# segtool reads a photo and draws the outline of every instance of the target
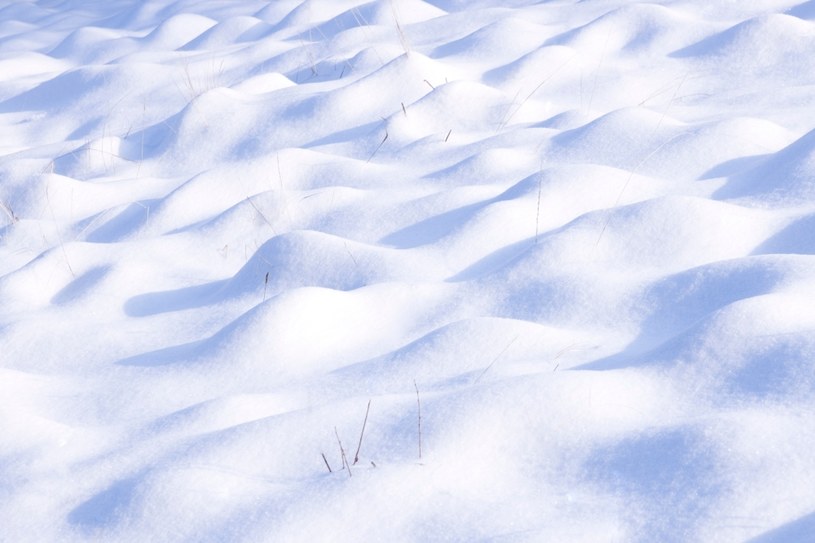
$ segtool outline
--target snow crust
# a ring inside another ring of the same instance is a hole
[[[0,541],[202,541],[815,542],[815,63],[815,0],[652,0],[296,0],[221,2],[204,0],[11,0],[0,12]]]

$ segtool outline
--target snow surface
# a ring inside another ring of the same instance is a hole
[[[815,0],[373,0],[11,0],[0,12],[0,541],[185,541],[802,542],[815,538]],[[358,464],[343,470],[338,437],[353,464],[364,425]]]

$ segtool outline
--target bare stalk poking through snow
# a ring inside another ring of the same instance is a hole
[[[400,43],[406,55],[409,55],[410,51],[410,47],[404,32],[400,24],[398,15],[396,7],[393,1],[394,0],[390,0],[391,8],[394,20],[399,37]]]
[[[369,398],[369,400],[366,411],[360,436],[357,451],[356,449],[353,465],[357,464],[359,460],[359,456],[366,426],[370,409],[371,401]]]
[[[414,379],[414,385],[416,392],[417,397],[418,419],[418,441],[419,459],[422,460],[422,424],[421,405],[419,391],[416,381]]]
[[[326,466],[329,472],[329,473],[333,473],[333,471],[329,464],[327,459],[324,453],[321,452],[322,459],[323,459]]]
[[[344,468],[348,470],[349,477],[352,477],[350,466],[347,461],[346,453],[343,447],[336,427],[335,428],[335,435],[337,439],[341,454],[342,464]]]
[[[370,162],[376,154],[384,144],[387,140],[389,136],[387,129],[385,129],[385,135],[383,139],[370,156],[366,162]]]

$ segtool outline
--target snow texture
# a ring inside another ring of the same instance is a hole
[[[0,540],[11,542],[430,542],[815,542],[815,46],[815,0],[242,0],[11,0],[0,7]]]

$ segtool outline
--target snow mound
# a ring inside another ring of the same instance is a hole
[[[814,1],[693,2],[684,0],[564,2],[536,0],[124,0],[114,1],[4,2],[0,8],[0,465],[0,540],[28,542],[255,541],[770,542],[811,540],[815,502],[815,372],[815,250]]]

